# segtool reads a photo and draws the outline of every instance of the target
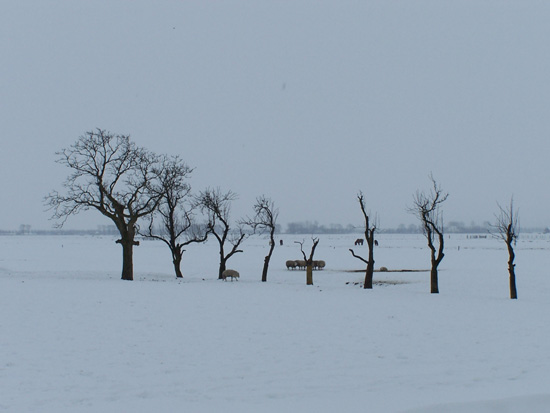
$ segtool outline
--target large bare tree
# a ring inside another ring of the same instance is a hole
[[[56,153],[59,157],[57,162],[73,170],[63,184],[65,193],[54,191],[44,198],[46,203],[53,211],[53,218],[58,220],[58,226],[62,226],[70,216],[85,210],[96,210],[114,222],[120,234],[120,239],[116,241],[123,247],[122,280],[133,280],[133,247],[140,244],[135,240],[138,220],[151,214],[158,207],[161,197],[153,169],[158,166],[159,158],[152,153],[135,145],[128,135],[116,135],[100,129],[81,135],[73,145]]]
[[[367,265],[365,274],[364,289],[372,289],[373,285],[374,261],[375,232],[377,228],[376,220],[371,220],[365,206],[364,196],[361,191],[357,196],[357,197],[365,222],[365,231],[364,233],[368,248],[368,258],[367,260],[360,256],[355,254],[354,249],[348,249],[354,257],[359,259]]]
[[[303,248],[305,241],[300,242],[298,241],[294,241],[300,245],[300,249],[306,264],[306,285],[313,285],[313,259],[316,248],[319,242],[319,238],[312,238],[312,242],[313,242],[309,257],[307,257],[305,252]]]
[[[496,216],[496,221],[491,230],[493,237],[503,240],[507,246],[508,254],[508,267],[509,277],[510,299],[517,299],[517,295],[515,269],[515,254],[514,250],[519,234],[519,219],[518,210],[514,209],[513,198],[511,198],[509,206],[503,207],[498,203],[499,212]]]
[[[276,224],[279,212],[272,200],[264,195],[256,198],[256,202],[253,208],[255,213],[254,218],[248,218],[242,222],[253,229],[254,233],[258,232],[262,234],[268,231],[270,239],[270,246],[268,254],[264,259],[264,263],[262,273],[262,282],[266,282],[267,278],[269,263],[274,250],[275,244],[274,236],[276,228]]]
[[[146,230],[140,230],[140,234],[146,237],[159,240],[165,243],[171,252],[174,269],[177,278],[183,278],[181,264],[185,246],[195,243],[205,242],[208,236],[208,230],[206,225],[201,225],[196,222],[192,200],[190,193],[191,187],[188,180],[193,170],[177,156],[170,157],[163,156],[159,167],[154,170],[158,178],[160,190],[162,194],[161,200],[156,211],[150,215],[149,224]]]
[[[207,217],[208,221],[207,225],[209,232],[217,239],[219,246],[219,254],[220,258],[219,267],[219,279],[223,279],[223,272],[226,270],[227,262],[235,253],[243,252],[239,247],[247,235],[240,224],[236,229],[232,228],[231,219],[231,202],[237,198],[237,195],[231,191],[223,192],[218,188],[214,189],[208,188],[200,193],[196,198],[196,204]],[[226,252],[226,244],[230,244],[229,252]]]
[[[416,215],[422,224],[423,233],[426,237],[431,254],[431,264],[430,279],[431,293],[439,293],[438,282],[438,267],[444,257],[444,244],[443,221],[442,214],[440,208],[442,203],[447,199],[449,194],[443,191],[431,174],[430,179],[432,183],[432,188],[429,192],[417,191],[414,196],[413,205],[410,211]]]

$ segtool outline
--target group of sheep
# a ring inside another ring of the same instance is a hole
[[[287,269],[298,269],[302,270],[306,268],[306,261],[304,260],[288,260],[287,262],[286,260],[286,265]],[[321,260],[314,260],[312,263],[313,270],[314,269],[322,270],[325,266],[326,265],[325,261]]]
[[[306,268],[306,260],[290,260],[286,262],[287,269],[298,269],[302,270]],[[222,278],[225,282],[227,279],[237,280],[241,277],[238,271],[231,269],[225,269],[222,274]],[[324,268],[326,264],[325,261],[319,260],[315,260],[311,263],[314,270],[320,270]]]

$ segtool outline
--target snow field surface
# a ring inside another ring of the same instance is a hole
[[[354,246],[355,235],[322,235],[314,258],[327,261],[326,270],[314,272],[314,286],[305,286],[305,271],[287,271],[285,260],[302,258],[296,241],[304,241],[307,253],[311,245],[310,236],[282,235],[284,247],[277,244],[266,283],[260,282],[263,259],[268,250],[267,237],[253,236],[244,243],[244,252],[230,259],[228,267],[240,271],[240,281],[217,281],[218,252],[216,242],[190,246],[183,257],[184,280],[174,278],[169,251],[162,243],[142,240],[134,255],[135,282],[120,281],[121,249],[112,237],[44,236],[0,237],[0,411],[74,412],[165,411],[318,411],[421,412],[444,411],[547,411],[550,407],[549,295],[550,241],[547,236],[526,234],[518,241],[516,262],[518,301],[509,299],[506,249],[494,239],[469,239],[464,235],[446,236],[446,255],[440,267],[440,295],[429,294],[429,272],[375,272],[373,291],[360,288],[364,274],[350,271],[364,269],[364,264],[350,255],[349,247],[366,257],[367,247]],[[421,235],[379,235],[380,246],[375,250],[375,268],[428,270],[429,252]]]

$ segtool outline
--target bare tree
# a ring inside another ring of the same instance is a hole
[[[365,238],[367,242],[368,250],[368,260],[366,260],[362,257],[355,254],[353,249],[349,249],[352,255],[367,264],[364,285],[364,289],[372,289],[373,285],[374,259],[374,248],[375,242],[374,235],[377,228],[376,221],[377,220],[371,221],[369,215],[366,210],[363,193],[361,191],[357,196],[357,197],[365,222]]]
[[[313,243],[309,257],[307,257],[303,249],[303,245],[305,241],[300,242],[298,241],[294,241],[300,245],[300,249],[302,253],[304,260],[306,263],[306,285],[313,285],[313,259],[315,250],[319,242],[319,238],[312,238]]]
[[[196,204],[207,217],[208,221],[207,226],[210,233],[218,240],[220,260],[219,267],[219,279],[223,279],[222,275],[226,268],[227,261],[236,253],[243,252],[239,247],[247,235],[240,224],[235,231],[232,229],[230,220],[231,202],[237,198],[236,194],[231,191],[223,192],[218,188],[214,189],[209,188],[199,194],[196,198]],[[230,243],[230,248],[228,253],[225,252],[226,243]]]
[[[279,212],[272,200],[263,195],[256,199],[254,207],[255,216],[252,219],[248,218],[242,223],[249,226],[253,229],[254,233],[258,232],[261,234],[268,232],[270,237],[270,248],[268,254],[264,259],[264,263],[262,273],[262,282],[266,282],[269,264],[275,245],[275,241],[274,236],[276,228],[276,223]]]
[[[100,129],[81,135],[76,142],[68,148],[56,153],[59,157],[57,162],[70,168],[72,172],[63,183],[66,193],[64,194],[54,191],[45,197],[45,204],[54,211],[52,218],[59,220],[58,227],[63,226],[69,216],[90,209],[96,210],[113,221],[122,237],[115,242],[121,244],[123,251],[122,280],[133,280],[133,247],[140,244],[135,239],[138,219],[148,216],[156,209],[161,199],[153,171],[154,167],[158,166],[158,156],[134,144],[127,135],[115,135]]]
[[[442,190],[431,174],[430,177],[433,186],[429,193],[417,191],[414,196],[413,207],[409,210],[416,215],[422,224],[423,232],[428,242],[428,246],[431,252],[431,293],[439,293],[438,282],[438,267],[444,256],[444,251],[443,219],[440,209],[441,204],[447,199],[449,194],[442,191]]]
[[[195,243],[205,242],[208,236],[208,231],[206,225],[200,225],[196,223],[194,215],[194,206],[191,202],[191,187],[187,181],[193,170],[177,156],[173,157],[163,156],[159,167],[154,169],[160,183],[159,188],[162,196],[156,212],[150,215],[149,224],[146,230],[140,231],[140,235],[164,242],[170,250],[175,272],[177,278],[184,278],[181,269],[181,264],[185,246]]]
[[[517,295],[515,271],[515,263],[514,265],[515,255],[514,248],[516,244],[520,229],[519,228],[519,219],[518,210],[514,208],[512,196],[509,206],[505,208],[498,203],[499,211],[498,215],[495,215],[496,219],[496,223],[492,226],[491,233],[494,237],[503,240],[506,244],[509,257],[508,262],[510,297],[512,299],[517,299]]]

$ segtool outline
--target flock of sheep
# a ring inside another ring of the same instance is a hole
[[[304,270],[306,267],[306,261],[304,260],[288,260],[287,262],[286,260],[286,265],[287,269],[297,269]],[[325,266],[326,265],[325,261],[321,260],[315,260],[312,262],[312,266],[314,270],[322,270]]]
[[[306,269],[306,260],[287,260],[286,265],[287,269],[298,269],[302,270]],[[222,279],[227,282],[227,279],[231,279],[231,281],[239,279],[240,275],[238,271],[231,269],[225,269],[222,274]],[[326,265],[325,261],[321,260],[315,260],[311,263],[314,270],[322,270]]]

